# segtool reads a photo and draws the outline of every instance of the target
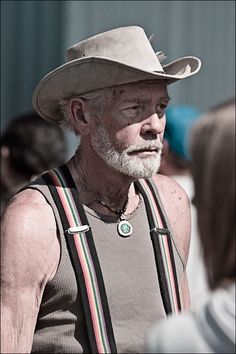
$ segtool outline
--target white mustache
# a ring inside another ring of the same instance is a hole
[[[132,153],[144,150],[158,150],[162,149],[163,145],[160,141],[149,141],[151,142],[146,142],[141,144],[135,145],[133,145],[126,149],[125,150],[126,153]]]

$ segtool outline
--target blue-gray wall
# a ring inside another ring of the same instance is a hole
[[[1,45],[2,61],[1,74],[1,120],[3,129],[8,120],[17,114],[32,108],[31,103],[32,91],[38,80],[49,71],[63,63],[65,50],[69,46],[96,33],[116,27],[127,25],[139,25],[145,28],[148,35],[154,34],[152,43],[156,51],[163,50],[167,55],[167,62],[186,55],[196,55],[202,59],[203,65],[201,72],[194,77],[177,83],[170,87],[170,93],[172,97],[172,103],[182,103],[196,105],[200,110],[205,110],[217,103],[235,94],[235,1],[229,1],[21,1],[1,1],[2,36]]]
[[[16,115],[32,108],[31,101],[32,92],[36,84],[42,76],[55,67],[61,64],[64,59],[63,51],[64,43],[64,29],[62,25],[64,21],[63,16],[64,12],[63,2],[57,1],[17,1],[1,1],[1,124],[2,130],[8,120],[12,118]]]

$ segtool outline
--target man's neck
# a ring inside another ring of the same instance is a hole
[[[71,172],[76,185],[80,193],[81,202],[98,212],[106,213],[110,214],[107,208],[98,203],[98,198],[111,207],[117,209],[123,208],[128,198],[127,209],[127,213],[132,212],[136,207],[139,201],[139,197],[135,190],[132,178],[123,174],[106,164],[100,157],[96,155],[95,158],[89,159],[77,152],[73,158],[68,162],[68,166]]]

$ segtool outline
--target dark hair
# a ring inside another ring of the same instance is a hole
[[[7,146],[10,151],[10,160],[12,168],[28,178],[41,173],[44,171],[61,164],[65,161],[66,145],[64,133],[60,127],[52,125],[44,120],[35,113],[33,112],[28,112],[13,119],[7,127],[1,139],[1,146]]]
[[[197,207],[199,231],[210,288],[214,289],[223,284],[226,280],[235,281],[235,101],[232,100],[225,104],[220,105],[201,118],[194,128],[192,134],[191,150],[192,154],[192,169],[195,187],[195,192],[194,203]]]

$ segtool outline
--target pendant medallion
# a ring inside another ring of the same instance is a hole
[[[122,220],[118,222],[117,228],[119,235],[123,237],[127,237],[131,235],[133,231],[133,228],[131,224],[126,220]]]

